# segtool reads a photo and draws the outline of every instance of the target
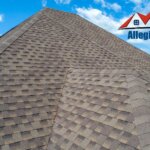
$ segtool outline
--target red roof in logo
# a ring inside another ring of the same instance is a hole
[[[122,29],[128,26],[128,25],[131,21],[134,15],[130,17],[125,23],[121,25],[120,29]]]
[[[145,15],[138,13],[139,16],[142,20],[144,24],[148,24],[147,23],[150,19],[150,13],[146,15]]]
[[[138,15],[145,25],[147,24],[150,19],[150,13],[149,13],[146,15],[140,14],[142,13],[137,13]],[[122,29],[127,28],[132,19],[135,15],[135,14],[131,16],[126,22],[121,25],[119,29]]]

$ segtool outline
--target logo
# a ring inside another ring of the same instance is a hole
[[[128,19],[125,23],[121,25],[119,29],[121,30],[126,29],[145,29],[149,28],[150,30],[150,20],[149,22],[150,18],[150,13],[146,15],[140,14],[141,13],[137,13],[135,14]]]
[[[119,30],[131,30],[133,31],[129,31],[128,34],[128,39],[141,39],[146,40],[150,39],[150,31],[147,30],[150,29],[150,13],[149,13],[146,15],[144,15],[140,13],[137,13],[133,15],[126,21],[120,26]],[[141,31],[139,31],[139,29],[144,29]],[[141,32],[144,30],[146,30],[146,32]]]

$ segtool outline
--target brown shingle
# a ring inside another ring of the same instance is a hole
[[[70,150],[85,149],[100,150],[141,149],[148,150],[150,143],[148,140],[149,134],[149,125],[150,119],[149,115],[150,81],[150,56],[124,42],[100,28],[88,22],[76,15],[49,9],[45,9],[35,15],[0,38],[0,106],[0,149],[5,150],[29,149],[36,150],[55,150],[59,149]]]

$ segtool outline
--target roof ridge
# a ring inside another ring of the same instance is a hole
[[[48,8],[47,11],[53,11],[60,13],[59,12],[69,15],[67,14],[72,15],[74,15],[79,18],[85,21],[89,24],[97,28],[98,29],[100,29],[104,32],[108,34],[109,33],[112,37],[117,39],[129,46],[131,47],[129,48],[131,48],[142,54],[142,56],[145,56],[149,58],[150,60],[150,55],[147,53],[139,49],[140,48],[135,47],[129,43],[128,43],[125,41],[119,38],[113,34],[96,25],[89,21],[79,16],[79,15],[66,12],[62,11],[55,10]],[[94,42],[96,42],[92,40],[92,39],[90,40]],[[50,12],[46,12],[48,13]]]
[[[98,44],[94,41],[91,41],[87,38],[84,37],[80,34],[76,32],[71,31],[66,25],[62,24],[55,20],[55,22],[56,22],[60,25],[68,29],[71,33],[76,33],[74,34],[79,35],[83,38],[89,41],[90,42],[95,44],[99,47],[104,49],[111,53],[113,55],[118,56],[116,55],[102,46],[97,45]],[[49,19],[51,17],[47,16],[47,13],[46,15]],[[54,21],[54,20],[53,19],[53,21]]]
[[[110,32],[109,32],[102,28],[94,24],[86,19],[82,18],[81,16],[77,15],[77,17],[78,17],[85,20],[86,21],[90,24],[91,24],[96,27],[99,28],[105,32],[105,33],[109,33],[112,37],[114,37],[119,40],[125,43],[125,44],[129,44],[127,45],[135,49],[139,52],[142,53],[150,58],[150,54],[147,53],[136,47],[135,47],[129,43],[116,36]]]
[[[44,10],[41,11],[35,14],[28,19],[23,22],[17,26],[13,28],[3,35],[0,39],[0,56],[3,52],[3,51],[15,41],[30,28],[39,18]]]
[[[70,71],[70,68],[69,68],[65,70],[65,74],[63,80],[63,85],[60,90],[61,90],[61,96],[63,96],[63,89],[65,88],[65,84],[66,82],[64,81],[67,81],[67,76]],[[53,119],[52,127],[52,131],[53,133],[53,128],[56,122],[56,117],[58,116],[58,112],[59,108],[60,98],[59,98],[56,105],[56,113]],[[47,150],[48,150],[48,146],[50,141],[52,137],[50,134],[49,137],[46,147],[47,147]],[[51,132],[51,134],[52,134],[52,133]]]
[[[149,75],[148,77],[148,72],[138,67],[137,69],[137,66],[134,65],[129,62],[124,58],[123,58],[120,56],[116,54],[115,54],[109,50],[108,50],[104,47],[99,45],[94,41],[93,40],[89,40],[89,39],[74,31],[72,31],[65,25],[61,23],[56,20],[52,20],[55,22],[58,22],[56,23],[66,28],[72,33],[76,34],[77,35],[81,35],[79,36],[85,39],[99,47],[107,51],[121,60],[130,65],[134,67],[137,72],[139,72],[139,75],[142,70],[144,73],[144,74],[142,72],[142,76],[143,75],[147,74],[146,75],[148,78],[149,81],[150,79]],[[49,18],[53,16],[51,16],[49,17],[47,13],[45,11],[44,14]],[[53,19],[55,19],[54,16]],[[52,9],[47,9],[50,10]],[[76,16],[78,16],[77,14]]]

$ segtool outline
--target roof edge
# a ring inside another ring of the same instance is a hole
[[[114,37],[123,42],[127,44],[131,47],[137,50],[137,51],[146,55],[150,58],[150,54],[137,47],[136,47],[130,43],[129,43],[122,39],[118,37],[114,34],[99,26],[95,24],[84,18],[79,15],[75,15],[85,20],[89,23],[93,25],[98,28],[102,29],[104,32],[108,33],[113,37]]]
[[[2,54],[5,49],[10,45],[17,39],[25,32],[38,20],[41,15],[41,13],[46,9],[44,9],[42,10],[36,14],[35,14],[27,19],[28,20],[23,21],[22,23],[11,29],[2,36],[1,35],[0,42],[0,54]]]

